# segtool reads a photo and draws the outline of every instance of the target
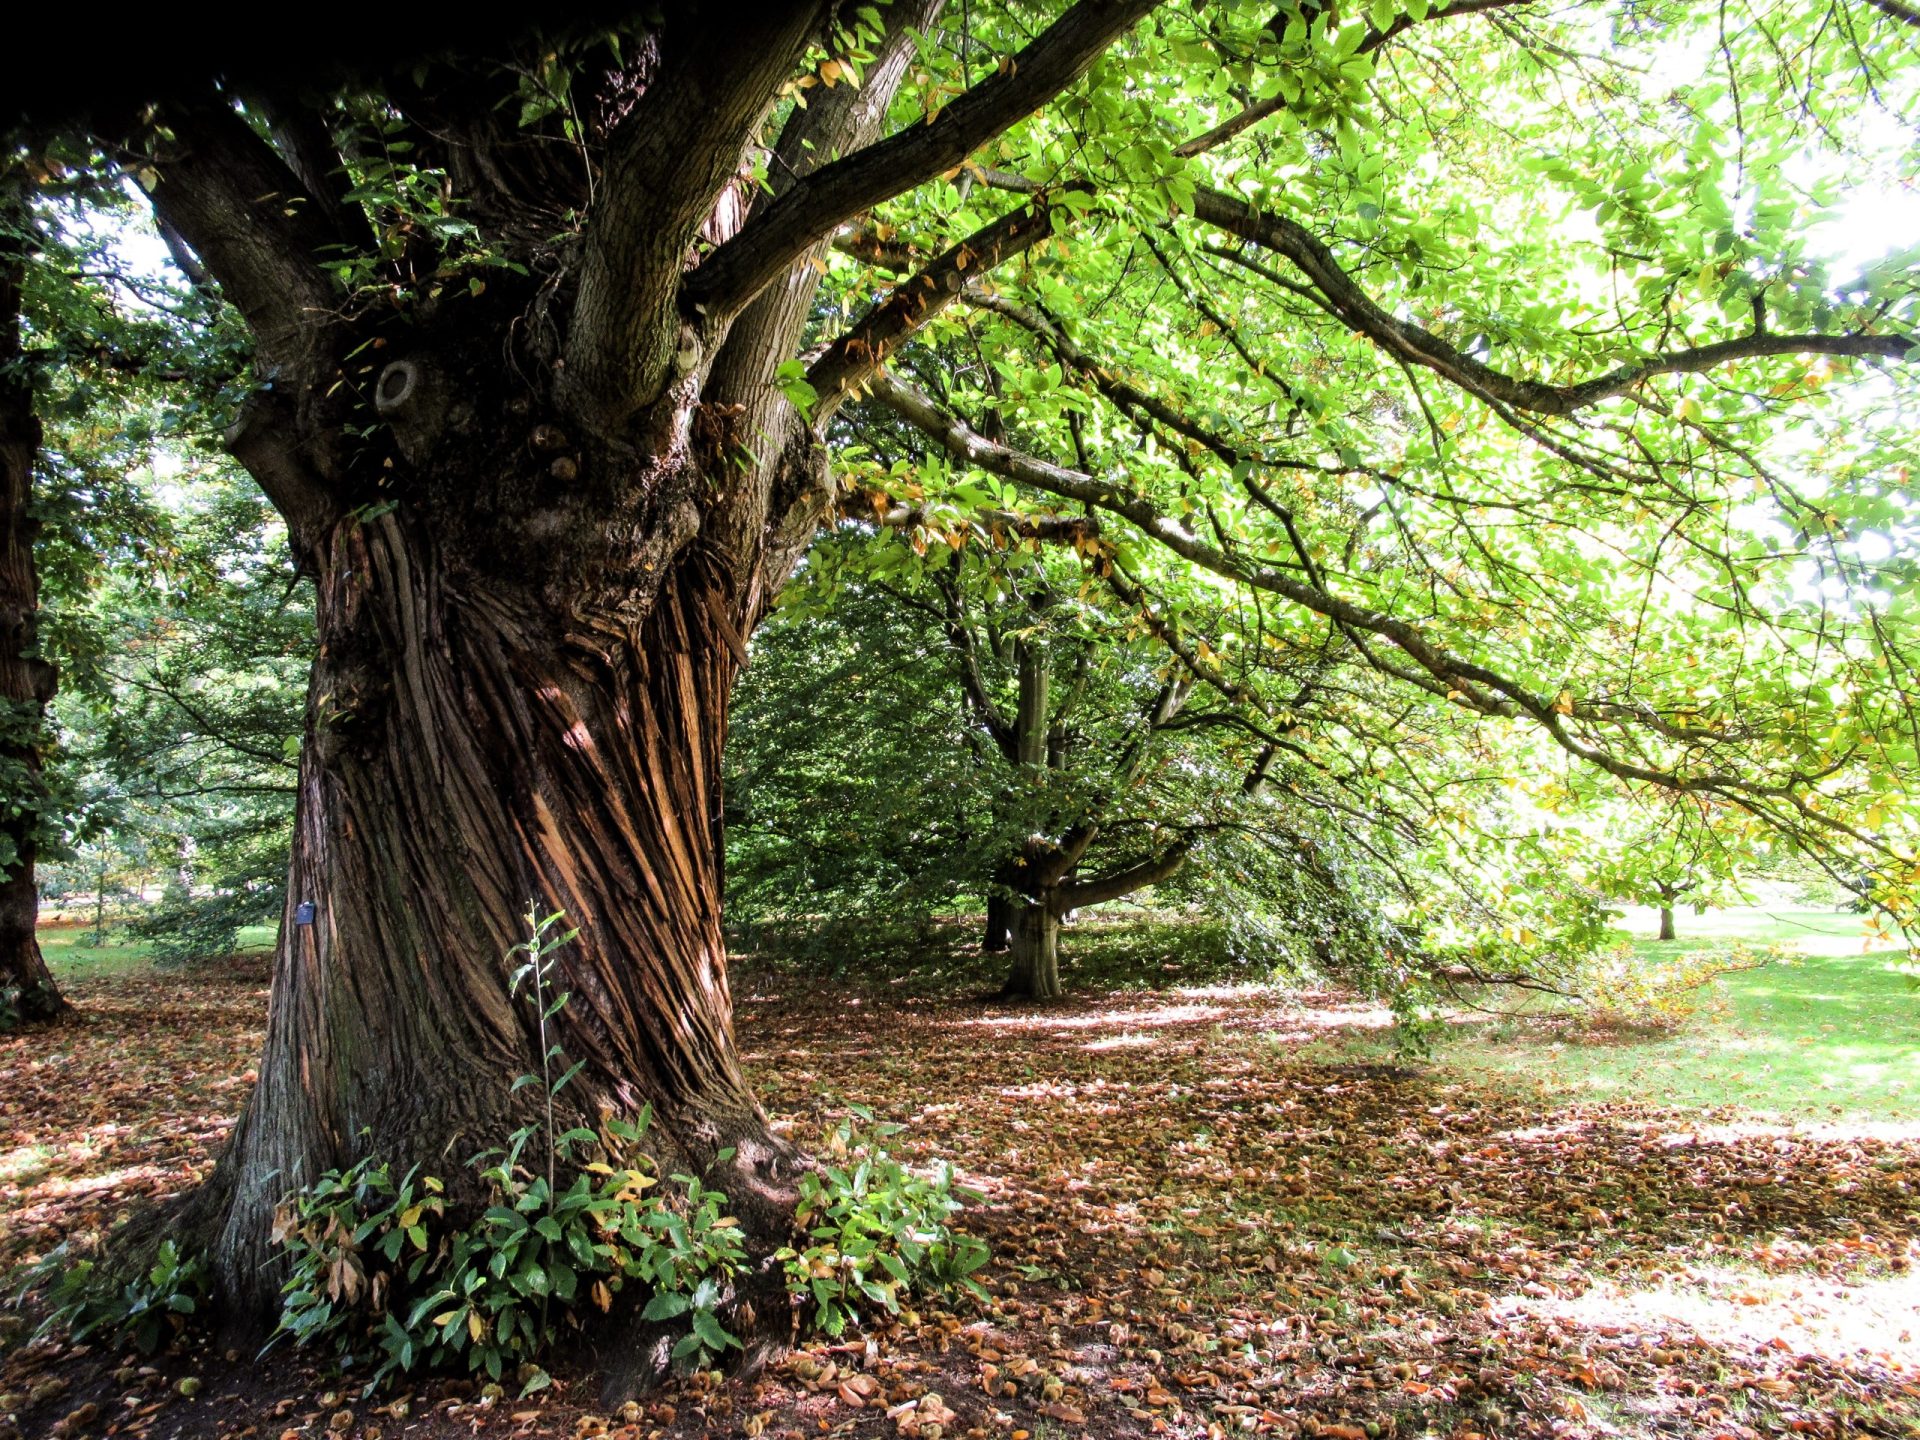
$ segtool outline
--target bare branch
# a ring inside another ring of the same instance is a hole
[[[988,509],[966,511],[964,517],[989,536],[998,533],[1044,542],[1082,545],[1100,535],[1099,521],[1094,517],[1074,515],[1042,515],[1006,510]],[[899,504],[879,492],[855,490],[842,494],[838,510],[844,518],[890,529],[912,529],[920,526],[943,533],[954,516],[951,512],[943,514],[930,507]]]

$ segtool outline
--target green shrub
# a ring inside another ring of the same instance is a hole
[[[869,1111],[858,1108],[823,1137],[823,1170],[802,1176],[796,1219],[809,1244],[780,1251],[795,1296],[815,1303],[814,1324],[837,1337],[865,1305],[896,1314],[902,1291],[960,1288],[985,1298],[973,1275],[989,1258],[984,1244],[953,1229],[949,1222],[966,1201],[981,1197],[953,1184],[951,1167],[942,1163],[931,1180],[907,1169],[883,1147],[903,1127],[875,1122]]]
[[[555,1104],[579,1071],[548,1038],[548,1024],[570,997],[549,994],[550,954],[572,937],[550,934],[561,917],[529,914],[530,937],[512,989],[528,988],[539,1017],[542,1067],[513,1086],[541,1085],[541,1119],[514,1131],[504,1147],[476,1155],[479,1200],[456,1207],[443,1180],[411,1170],[396,1180],[389,1164],[371,1155],[288,1193],[277,1209],[271,1237],[287,1262],[280,1320],[269,1342],[324,1347],[346,1366],[373,1364],[369,1393],[397,1373],[464,1368],[498,1381],[512,1372],[528,1395],[551,1383],[539,1362],[589,1305],[605,1313],[630,1283],[647,1295],[642,1319],[687,1323],[671,1355],[682,1366],[704,1367],[741,1343],[718,1319],[730,1282],[748,1263],[744,1242],[724,1193],[678,1172],[663,1186],[640,1147],[652,1117],[645,1108],[634,1121],[560,1130]],[[866,1304],[893,1311],[907,1288],[958,1288],[984,1294],[970,1276],[986,1262],[986,1249],[949,1224],[970,1193],[955,1186],[945,1165],[930,1180],[905,1169],[881,1143],[899,1131],[860,1109],[824,1137],[825,1170],[802,1178],[796,1221],[809,1243],[780,1251],[796,1302],[813,1301],[816,1323],[836,1336]],[[113,1283],[61,1248],[38,1267],[28,1286],[50,1285],[50,1326],[65,1325],[76,1340],[98,1332],[150,1351],[184,1327],[211,1291],[208,1269],[167,1240],[149,1271],[129,1283]]]
[[[743,1264],[744,1249],[721,1195],[682,1175],[683,1208],[670,1208],[644,1170],[593,1161],[556,1193],[520,1165],[531,1130],[518,1133],[507,1151],[480,1157],[491,1203],[467,1225],[449,1228],[442,1184],[431,1177],[393,1182],[386,1167],[367,1160],[289,1196],[274,1232],[291,1260],[279,1330],[298,1344],[325,1343],[346,1365],[379,1357],[373,1385],[400,1371],[466,1368],[497,1380],[510,1370],[527,1374],[525,1394],[547,1383],[537,1363],[587,1303],[605,1312],[630,1280],[652,1291],[646,1318],[688,1316],[691,1330],[674,1352],[676,1359],[705,1363],[736,1341],[715,1315],[723,1281]]]
[[[28,1289],[47,1282],[49,1311],[39,1333],[62,1327],[76,1343],[96,1334],[150,1354],[182,1331],[210,1294],[210,1276],[201,1257],[184,1254],[171,1239],[161,1242],[152,1265],[129,1280],[117,1282],[99,1272],[95,1260],[73,1257],[64,1244],[56,1248],[29,1274]]]

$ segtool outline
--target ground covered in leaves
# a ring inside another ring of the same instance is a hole
[[[855,1103],[909,1126],[901,1140],[916,1161],[952,1156],[987,1200],[967,1218],[994,1249],[989,1303],[934,1304],[839,1344],[813,1344],[751,1381],[692,1380],[619,1413],[599,1410],[588,1358],[559,1367],[557,1387],[527,1403],[436,1380],[374,1397],[276,1351],[267,1364],[196,1341],[148,1361],[25,1341],[22,1319],[0,1313],[0,1434],[358,1440],[468,1436],[850,1436],[1043,1440],[1076,1436],[1691,1436],[1920,1435],[1920,1128],[1766,1125],[1731,1110],[1667,1110],[1618,1101],[1544,1104],[1538,1092],[1442,1068],[1328,1061],[1331,1039],[1384,1025],[1385,1015],[1332,994],[1229,987],[1105,993],[1033,1010],[747,974],[739,980],[739,1036],[770,1109],[803,1142]],[[264,971],[256,961],[206,971],[99,974],[75,985],[80,1023],[0,1044],[0,1271],[203,1174],[245,1089],[264,1014]]]

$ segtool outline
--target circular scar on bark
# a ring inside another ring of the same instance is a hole
[[[406,408],[422,387],[420,367],[410,360],[402,359],[389,363],[382,371],[375,388],[374,402],[377,412],[384,417],[391,418]]]
[[[448,394],[448,383],[435,367],[414,358],[392,360],[381,372],[374,386],[373,401],[376,412],[388,425],[403,456],[415,466],[429,463],[438,440],[449,427],[457,428],[464,423],[471,407]]]

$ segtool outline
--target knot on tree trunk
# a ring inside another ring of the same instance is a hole
[[[447,404],[440,369],[414,357],[394,360],[383,369],[374,387],[374,409],[388,425],[403,457],[414,466],[426,466],[447,425]]]

